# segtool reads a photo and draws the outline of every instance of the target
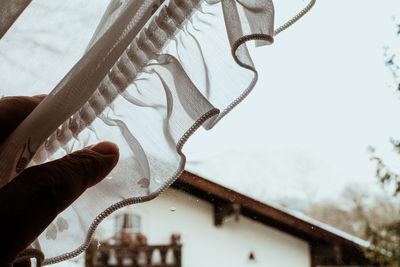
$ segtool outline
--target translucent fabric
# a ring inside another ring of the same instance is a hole
[[[29,4],[32,0],[16,0],[12,1],[2,1],[0,4],[0,38],[4,35],[7,30],[8,30],[18,17]]]
[[[86,248],[97,225],[107,216],[117,209],[130,204],[151,200],[168,187],[183,171],[186,160],[181,148],[199,126],[209,129],[249,94],[257,80],[257,74],[245,43],[254,39],[256,46],[273,43],[274,32],[274,9],[271,0],[172,0],[168,1],[144,0],[114,0],[110,4],[88,46],[87,51],[83,57],[39,106],[21,125],[11,137],[21,142],[20,146],[1,146],[1,158],[8,158],[0,164],[0,175],[8,174],[11,165],[17,174],[26,166],[11,156],[13,149],[29,161],[36,150],[30,165],[55,159],[80,148],[104,140],[116,142],[120,149],[120,162],[108,177],[85,193],[55,219],[32,246],[42,251],[46,257],[45,264],[50,264],[76,256]],[[26,140],[17,136],[23,136],[39,122],[51,125],[39,133],[27,136]],[[304,14],[300,14],[283,27],[289,26]]]

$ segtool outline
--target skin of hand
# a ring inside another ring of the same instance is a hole
[[[59,213],[65,209],[87,189],[101,181],[117,164],[119,157],[119,151],[117,146],[110,142],[102,142],[94,146],[90,146],[54,161],[27,168],[9,183],[0,189],[0,266],[10,266],[17,255],[31,244],[37,237],[56,217]],[[40,102],[45,96],[41,95],[32,97],[5,97],[0,99],[0,145],[10,134]],[[30,261],[13,264],[15,266],[30,266]]]

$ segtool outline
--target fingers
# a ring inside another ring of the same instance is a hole
[[[13,266],[14,267],[31,267],[31,263],[30,260],[25,260],[23,261],[18,263],[14,263]]]
[[[61,159],[26,169],[21,174],[8,184],[0,189],[0,209],[3,213],[5,220],[0,220],[0,229],[5,231],[5,236],[1,236],[2,244],[8,244],[2,249],[3,255],[8,255],[8,259],[0,259],[0,261],[11,260],[21,251],[25,248],[53,221],[57,214],[66,208],[89,187],[94,185],[100,181],[113,169],[117,162],[119,157],[118,147],[114,144],[109,142],[103,142],[93,147],[84,149],[80,151],[70,154]]]
[[[44,99],[45,95],[37,95],[39,96],[28,97],[26,96],[22,97],[20,96],[4,97],[0,99],[0,142],[4,141],[7,136],[25,119],[40,102]]]

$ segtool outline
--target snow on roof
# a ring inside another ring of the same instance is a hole
[[[289,215],[295,218],[315,226],[323,230],[331,233],[337,236],[364,248],[371,248],[371,243],[358,237],[352,235],[329,225],[314,219],[310,217],[299,211],[298,211],[284,207],[275,202],[271,200],[268,200],[264,198],[255,198],[253,194],[247,194],[241,190],[228,185],[219,183],[216,179],[208,178],[203,177],[205,176],[198,176],[211,182],[222,186],[228,189],[239,193],[247,197],[255,200],[259,202]]]
[[[356,244],[360,246],[365,248],[369,248],[371,245],[371,243],[358,237],[352,235],[336,228],[327,224],[323,223],[308,216],[301,212],[286,208],[274,203],[262,201],[262,203],[263,203],[276,209],[286,213],[296,218],[316,226],[324,230],[332,233],[340,237]]]

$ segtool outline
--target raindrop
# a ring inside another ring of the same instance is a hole
[[[171,208],[170,206],[170,211],[174,212],[175,210],[176,212],[176,207],[172,206]]]

